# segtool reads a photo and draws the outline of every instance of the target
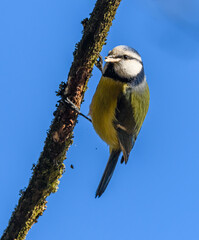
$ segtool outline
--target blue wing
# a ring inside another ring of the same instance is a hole
[[[130,153],[135,143],[137,136],[136,125],[134,117],[133,108],[131,104],[131,95],[129,91],[129,94],[123,95],[119,96],[117,104],[117,108],[116,108],[114,125],[117,132],[119,142],[123,153],[123,158],[122,156],[121,162],[125,161],[125,163],[127,163],[129,156]]]

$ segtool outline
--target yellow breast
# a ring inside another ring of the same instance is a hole
[[[119,143],[118,141],[116,132],[114,128],[113,123],[115,116],[115,111],[117,104],[117,99],[119,95],[120,95],[123,89],[124,83],[117,81],[112,80],[111,78],[103,77],[102,77],[99,83],[95,93],[92,100],[90,107],[90,113],[95,130],[98,134],[110,147],[115,149],[119,148]]]

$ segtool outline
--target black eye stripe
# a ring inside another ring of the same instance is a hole
[[[133,59],[137,61],[141,64],[143,65],[142,61],[138,59],[125,54],[126,55],[113,55],[112,57],[111,53],[107,55],[110,56],[111,54],[112,58],[120,58],[126,60],[133,60]]]
[[[137,61],[143,65],[142,61],[139,60],[139,59],[126,55],[117,55],[119,56],[115,56],[115,58],[121,58],[127,60],[133,60],[133,59]]]
[[[134,57],[132,57],[128,55],[118,55],[116,56],[115,57],[115,58],[119,58],[131,60],[134,59],[140,62],[140,60]]]
[[[122,58],[127,59],[133,59],[131,57],[127,55],[123,55]]]
[[[133,57],[126,55],[118,55],[116,56],[115,57],[115,58],[128,59],[133,59]]]

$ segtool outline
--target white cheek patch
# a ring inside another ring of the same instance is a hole
[[[114,64],[114,69],[115,71],[120,77],[125,78],[131,78],[136,76],[140,73],[142,69],[142,65],[139,61],[135,60],[124,60],[126,61],[122,61],[116,64]]]

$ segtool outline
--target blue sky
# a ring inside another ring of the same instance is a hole
[[[80,116],[74,132],[74,143],[67,154],[66,171],[61,180],[58,192],[48,198],[47,209],[27,235],[27,240],[46,239],[85,239],[106,240],[110,239],[163,240],[199,240],[199,191],[199,153],[198,149],[199,123],[199,30],[199,4],[197,0],[165,0],[160,2],[151,0],[126,0],[121,3],[101,55],[105,57],[108,51],[117,45],[124,44],[136,48],[142,57],[151,95],[149,111],[127,165],[118,164],[112,179],[104,195],[99,199],[95,199],[94,195],[108,159],[108,146],[97,136],[91,124]],[[39,0],[0,0],[0,102],[1,107],[0,142],[1,155],[0,168],[1,195],[0,204],[0,236],[6,227],[12,212],[19,198],[19,190],[27,186],[31,173],[32,164],[36,163],[42,149],[46,134],[52,120],[57,98],[55,93],[61,81],[65,81],[73,58],[72,53],[76,43],[80,40],[82,28],[80,22],[92,11],[95,1],[83,0],[63,1]],[[94,68],[81,110],[87,115],[91,100],[100,77],[99,69]],[[69,168],[72,163],[75,169]]]

